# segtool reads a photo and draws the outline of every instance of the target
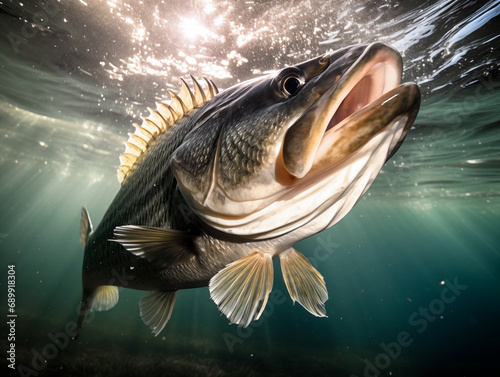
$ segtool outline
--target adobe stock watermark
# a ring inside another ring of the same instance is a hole
[[[428,328],[429,324],[433,322],[443,314],[448,305],[452,304],[468,287],[464,285],[459,284],[457,276],[452,281],[446,280],[441,283],[444,287],[441,291],[439,298],[431,300],[427,306],[423,307],[419,307],[418,311],[413,312],[408,318],[408,324],[413,328],[409,331],[404,330],[398,333],[394,341],[387,343],[380,343],[381,352],[375,356],[372,360],[366,359],[363,360],[365,365],[362,377],[376,377],[380,376],[381,371],[390,367],[391,363],[399,357],[402,353],[404,348],[410,346],[415,340],[412,334],[413,329],[418,335],[422,333]],[[350,377],[359,377],[352,373]]]
[[[63,330],[56,333],[51,332],[47,333],[48,342],[41,348],[31,348],[32,359],[29,367],[23,364],[17,365],[17,371],[21,377],[26,377],[37,376],[48,366],[48,362],[57,358],[61,352],[69,346],[76,335],[77,331],[77,321],[68,321],[64,326]],[[127,287],[129,281],[135,279],[135,275],[129,275],[124,267],[121,272],[115,269],[111,271],[113,277],[110,280],[109,285],[118,285]],[[90,310],[83,324],[87,324],[93,321],[95,317],[95,311]],[[80,313],[80,304],[78,304],[75,311],[77,315]]]
[[[312,265],[317,269],[321,263],[329,259],[336,249],[338,249],[341,245],[340,243],[334,242],[331,232],[325,231],[326,232],[316,235],[314,239],[318,244],[314,249],[312,255],[308,254],[306,256]]]
[[[270,292],[269,299],[265,308],[259,321],[253,321],[249,326],[245,328],[241,327],[237,327],[235,335],[229,332],[225,332],[222,336],[225,343],[230,353],[234,353],[235,347],[236,345],[241,344],[253,334],[254,330],[262,325],[267,318],[271,317],[274,312],[277,305],[280,305],[286,301],[287,294],[279,289],[277,289]]]

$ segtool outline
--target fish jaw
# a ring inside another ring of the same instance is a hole
[[[283,160],[286,170],[293,176],[297,178],[303,178],[315,163],[316,155],[320,146],[324,149],[326,143],[329,149],[334,149],[338,154],[342,153],[346,156],[354,151],[339,151],[338,145],[331,144],[332,134],[338,134],[339,124],[345,119],[367,106],[375,107],[377,100],[381,96],[394,88],[401,82],[402,68],[401,57],[398,52],[387,46],[380,44],[373,44],[368,46],[358,59],[342,77],[337,76],[336,81],[307,111],[287,132],[283,145]],[[351,122],[349,128],[353,129],[350,135],[343,135],[343,139],[349,138],[362,143],[363,138],[355,131],[359,131],[359,127],[352,127],[355,122]],[[325,75],[327,80],[332,79]]]
[[[401,82],[402,68],[402,61],[398,52],[388,46],[376,43],[368,46],[357,60],[342,77],[338,76],[331,83],[332,77],[326,74],[321,85],[331,86],[321,96],[287,132],[283,145],[283,158],[285,167],[290,174],[297,178],[303,178],[312,167],[319,144],[325,144],[327,133],[337,132],[337,125],[344,119],[377,100],[381,96],[397,86]],[[324,59],[329,59],[328,54]]]
[[[283,70],[275,76],[255,80],[245,86],[244,99],[238,97],[238,88],[230,88],[222,94],[227,107],[230,99],[235,99],[239,113],[231,115],[230,123],[218,112],[220,130],[212,142],[215,148],[213,163],[202,178],[191,174],[187,180],[183,165],[189,163],[188,159],[174,153],[172,166],[180,188],[186,200],[205,223],[218,231],[254,240],[262,240],[280,236],[293,232],[297,236],[293,243],[338,222],[352,207],[368,188],[386,161],[401,145],[415,118],[419,108],[420,94],[416,84],[401,84],[402,62],[399,53],[386,45],[376,43],[349,47]],[[302,86],[297,94],[285,99],[272,95],[275,82],[282,83],[291,72]],[[257,153],[241,157],[233,150],[235,158],[229,159],[223,145],[226,140],[239,133],[247,150],[256,149]],[[266,138],[253,140],[255,129],[266,129]],[[243,175],[235,164],[227,175],[225,164],[241,161]],[[202,180],[210,183],[201,189],[190,183]],[[258,156],[259,160],[252,170],[243,167],[253,163],[252,155]],[[232,176],[232,182],[225,180],[226,176]]]
[[[412,83],[407,83],[398,86],[382,95],[378,99],[349,116],[324,133],[312,159],[311,167],[306,174],[314,175],[334,168],[344,159],[354,154],[364,146],[376,135],[391,125],[397,117],[406,116],[406,121],[401,125],[402,130],[394,130],[400,135],[389,148],[387,159],[395,153],[403,141],[411,127],[418,111],[419,93],[418,87]]]

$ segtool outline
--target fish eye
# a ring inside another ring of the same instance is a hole
[[[291,75],[287,77],[282,81],[282,86],[283,90],[288,96],[292,96],[295,95],[303,84],[303,82],[300,77],[299,77],[295,75]]]

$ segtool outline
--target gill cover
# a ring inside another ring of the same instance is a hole
[[[257,211],[273,201],[287,189],[289,182],[282,182],[280,156],[282,143],[286,131],[307,109],[319,96],[312,91],[303,91],[304,85],[326,69],[329,60],[319,57],[294,67],[288,67],[277,73],[251,80],[224,90],[203,107],[197,115],[201,121],[199,126],[187,135],[183,143],[172,155],[171,164],[174,174],[188,201],[205,214],[214,213],[231,217],[241,217]],[[289,179],[288,173],[284,181]]]

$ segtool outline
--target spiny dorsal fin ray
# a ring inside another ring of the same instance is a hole
[[[154,291],[148,293],[141,297],[139,304],[140,310],[140,315],[144,323],[151,329],[153,334],[156,336],[162,331],[169,319],[170,319],[175,302],[177,293],[176,291]]]
[[[190,76],[193,83],[194,91],[194,93],[193,93],[197,104],[200,104],[206,101],[206,98],[204,90],[202,88],[196,79],[192,76]]]
[[[191,90],[183,79],[181,79],[181,89],[178,94],[168,90],[171,97],[170,103],[157,103],[156,111],[148,108],[150,115],[147,117],[142,117],[142,125],[133,125],[137,128],[133,134],[129,134],[129,138],[126,144],[125,154],[129,154],[125,159],[121,158],[120,166],[117,172],[119,182],[122,183],[132,171],[145,152],[153,145],[161,134],[162,134],[178,120],[188,113],[194,108],[211,99],[218,93],[218,89],[212,81],[205,78],[207,85],[207,89],[203,90],[198,82],[191,76],[193,83],[194,91]],[[143,151],[138,154],[130,150],[130,149]]]
[[[177,119],[176,115],[173,112],[172,108],[168,105],[160,102],[161,103],[156,103],[158,113],[162,116],[166,123],[167,124],[166,129],[170,127]]]
[[[137,157],[135,154],[124,153],[121,157],[120,155],[120,161],[123,166],[129,166],[129,167],[133,165]]]
[[[81,216],[80,236],[80,240],[84,248],[85,248],[87,239],[89,235],[92,231],[92,225],[88,211],[86,207],[82,207]]]
[[[134,255],[145,258],[150,262],[156,264],[160,267],[173,266],[187,261],[195,256],[191,244],[193,240],[193,236],[185,232],[172,229],[130,225],[116,227],[114,230],[114,239],[110,240],[119,243]]]
[[[106,311],[110,309],[115,306],[118,301],[119,297],[119,292],[117,286],[100,286],[96,291],[92,306],[92,309],[98,311]]]
[[[128,142],[135,144],[137,146],[144,151],[147,148],[149,139],[152,135],[145,130],[145,129],[141,127],[136,124],[134,124],[134,125],[136,129],[135,133],[128,133],[129,137]]]
[[[188,109],[187,105],[183,102],[183,100],[172,91],[171,90],[167,90],[171,97],[170,105],[173,110],[182,117],[183,116],[187,113]]]
[[[187,85],[185,81],[182,78],[180,79],[181,83],[181,88],[178,94],[178,96],[183,103],[185,104],[186,108],[193,108],[197,106],[197,104],[195,100],[194,99],[194,95]]]
[[[218,307],[221,312],[225,314],[232,323],[236,323],[240,327],[246,327],[254,320],[259,319],[266,305],[273,283],[273,269],[272,258],[269,253],[255,252],[228,265],[220,271],[210,280],[209,287],[211,297]]]
[[[153,117],[154,115],[150,113],[150,117],[141,117],[142,121],[143,119],[142,127],[148,131],[153,137],[155,137],[161,133],[162,133],[162,129],[161,124],[159,125],[153,121]]]
[[[212,97],[219,93],[218,89],[212,80],[211,80],[204,78],[204,79],[208,86],[209,92],[211,97]]]
[[[326,317],[326,312],[324,304],[328,299],[328,293],[325,285],[323,276],[314,268],[304,255],[293,248],[280,254],[280,263],[285,283],[293,302],[297,301],[308,311],[312,314],[318,317]]]
[[[125,144],[126,148],[125,153],[132,154],[136,156],[140,156],[143,152],[143,149],[138,146],[135,144],[129,142],[125,142]]]
[[[147,108],[150,114],[148,118],[147,119],[151,121],[154,125],[160,129],[160,133],[164,132],[168,127],[168,122],[162,115],[159,111],[152,109],[148,107],[149,108]]]

